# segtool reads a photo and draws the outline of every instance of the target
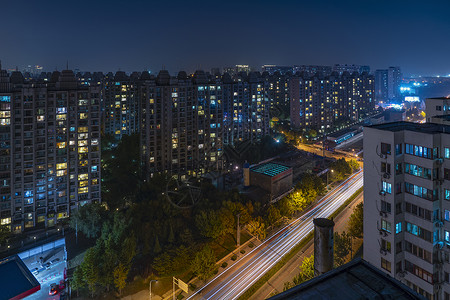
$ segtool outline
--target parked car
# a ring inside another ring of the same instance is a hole
[[[50,296],[54,295],[58,293],[58,287],[56,283],[52,283],[50,286],[49,293]]]

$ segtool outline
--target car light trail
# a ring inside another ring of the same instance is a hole
[[[363,171],[361,170],[353,175],[318,201],[316,205],[303,214],[303,215],[268,238],[261,244],[232,265],[226,270],[215,277],[203,287],[186,299],[236,299],[269,270],[285,255],[313,230],[313,224],[312,220],[315,218],[324,218],[328,217],[337,209],[363,185]]]

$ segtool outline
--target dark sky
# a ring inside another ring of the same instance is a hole
[[[139,1],[135,0],[119,1],[80,0],[76,1],[15,0],[2,2],[0,8],[0,18],[3,28],[0,32],[0,58],[7,69],[17,66],[21,69],[26,65],[43,65],[47,71],[64,68],[67,59],[71,68],[93,71],[115,71],[119,69],[127,71],[150,69],[157,72],[163,65],[170,71],[203,69],[239,64],[249,64],[258,68],[263,64],[277,64],[281,65],[308,64],[328,65],[339,63],[370,65],[372,69],[385,68],[391,65],[399,65],[406,75],[415,74],[450,74],[450,1],[361,0],[357,1],[340,0],[252,1],[193,1]]]

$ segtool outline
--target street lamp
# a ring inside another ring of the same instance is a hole
[[[328,178],[330,170],[332,172],[334,172],[334,170],[330,169],[328,173],[327,171],[327,188],[328,190],[328,185],[329,179]]]
[[[157,280],[150,280],[149,285],[149,299],[151,300],[152,298],[151,286],[152,282],[156,282],[155,283],[159,281]]]

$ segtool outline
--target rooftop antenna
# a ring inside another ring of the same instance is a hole
[[[162,70],[165,70],[165,65],[163,63],[162,67]]]
[[[69,64],[67,59],[66,64],[66,70],[69,70],[69,66],[68,68]]]

